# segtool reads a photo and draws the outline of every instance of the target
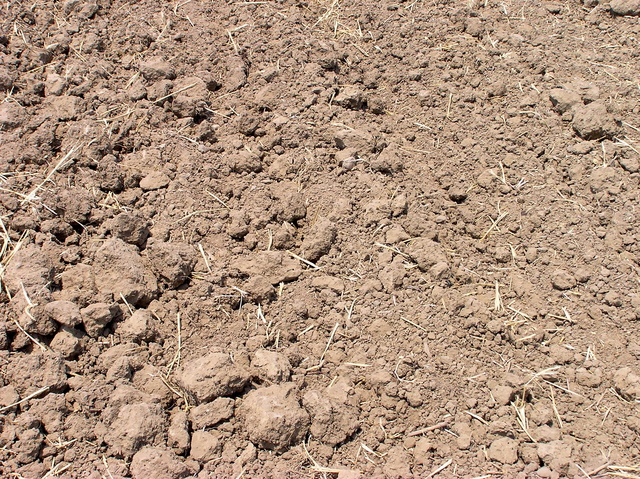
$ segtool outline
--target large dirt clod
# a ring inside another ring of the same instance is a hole
[[[145,447],[139,451],[133,456],[130,469],[133,479],[182,479],[191,476],[193,472],[175,453],[168,449],[161,447]]]
[[[332,447],[334,447],[350,438],[359,428],[357,410],[353,407],[337,400],[337,399],[321,391],[315,390],[310,390],[305,393],[303,400],[303,404],[309,413],[311,420],[311,425],[309,430],[312,436]]]
[[[244,399],[239,409],[239,414],[243,419],[249,433],[250,440],[257,446],[264,449],[279,451],[283,451],[289,446],[295,444],[304,439],[308,431],[309,425],[309,414],[301,407],[297,398],[298,391],[292,383],[284,383],[251,391]]]
[[[220,397],[227,396],[240,392],[251,378],[249,372],[239,365],[233,363],[228,354],[220,353],[210,353],[210,354],[184,362],[179,375],[180,384],[200,402],[205,403]]]
[[[120,409],[117,416],[111,424],[105,439],[113,454],[123,457],[131,457],[145,445],[157,446],[163,444],[166,437],[166,420],[162,408],[157,404],[137,403],[123,405]]]
[[[128,244],[116,237],[106,241],[95,254],[93,269],[96,287],[100,293],[109,295],[117,302],[122,301],[122,297],[131,304],[145,306],[156,296],[158,288],[156,277],[146,265],[138,253],[136,247]]]

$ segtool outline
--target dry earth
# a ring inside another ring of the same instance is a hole
[[[0,476],[10,478],[354,478],[457,477],[553,478],[640,477],[640,336],[639,211],[640,172],[639,0],[542,2],[526,0],[332,0],[204,1],[45,0],[36,2],[7,1],[0,5],[0,183],[2,310],[0,321]]]

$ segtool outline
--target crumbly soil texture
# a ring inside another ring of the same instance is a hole
[[[0,476],[10,478],[172,479],[189,478],[555,478],[640,477],[640,260],[638,223],[640,182],[640,3],[636,0],[543,2],[536,0],[328,0],[204,1],[44,0],[3,2],[0,11]]]

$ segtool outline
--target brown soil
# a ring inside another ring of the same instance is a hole
[[[34,3],[4,2],[0,7],[0,183],[2,310],[0,325],[0,476],[9,478],[131,478],[388,477],[532,478],[639,477],[640,391],[640,262],[637,202],[640,194],[639,5],[638,0],[544,2],[504,0],[348,0],[188,1],[165,4],[149,0],[46,0]]]

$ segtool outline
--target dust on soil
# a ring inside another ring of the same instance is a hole
[[[0,134],[2,246],[2,321],[0,325],[0,474],[4,477],[117,478],[342,477],[502,477],[533,478],[633,476],[639,456],[640,343],[637,320],[640,316],[637,214],[640,140],[638,2],[436,1],[283,0],[252,2],[183,1],[162,6],[153,1],[68,0],[64,2],[6,2],[0,9]]]

